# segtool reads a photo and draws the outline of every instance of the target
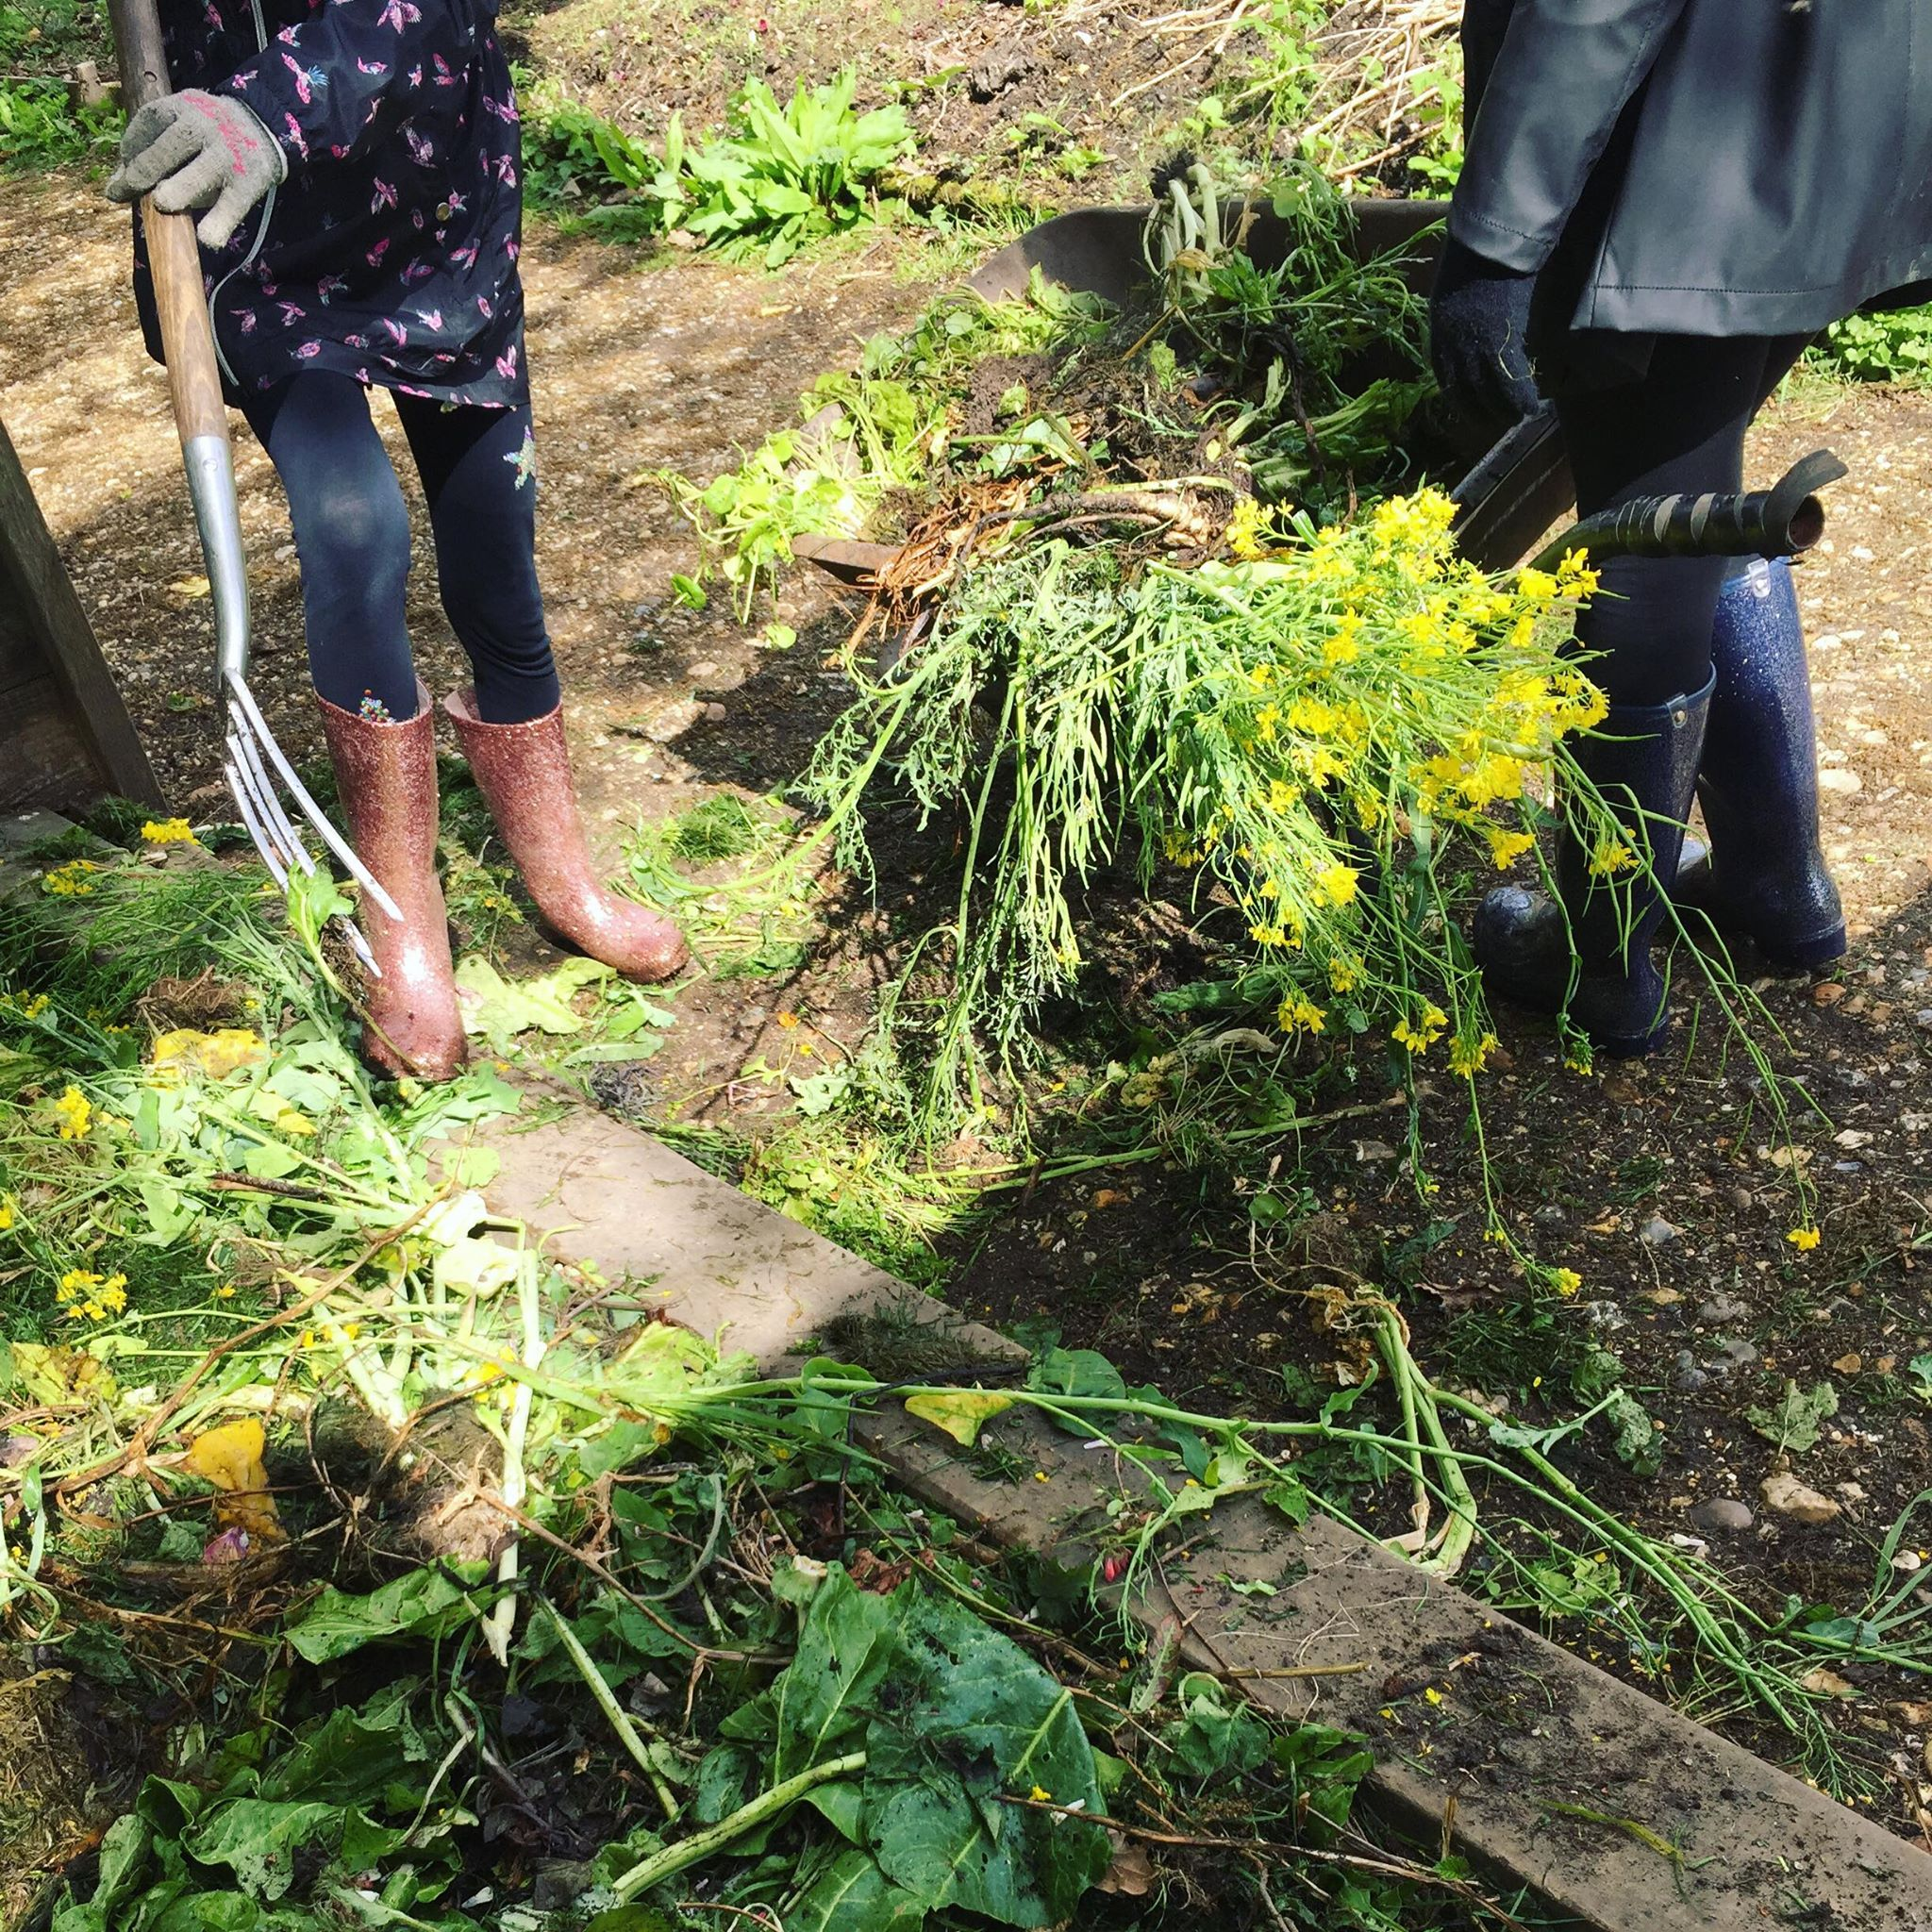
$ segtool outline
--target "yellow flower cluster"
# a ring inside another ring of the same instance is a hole
[[[56,1291],[57,1303],[65,1309],[70,1319],[99,1323],[125,1311],[127,1304],[125,1274],[119,1273],[105,1276],[88,1270],[73,1269],[62,1275]]]
[[[1457,556],[1451,530],[1457,508],[1441,491],[1380,501],[1349,525],[1324,528],[1239,504],[1226,528],[1226,549],[1237,560],[1152,573],[1142,591],[1188,654],[1174,708],[1158,721],[1174,765],[1159,843],[1173,862],[1208,868],[1242,914],[1250,940],[1283,971],[1278,1021],[1288,1034],[1318,1034],[1329,1021],[1309,973],[1345,1002],[1348,1030],[1377,1025],[1417,1058],[1448,1037],[1451,1070],[1474,1076],[1494,1052],[1472,967],[1441,935],[1446,915],[1438,903],[1424,918],[1386,895],[1432,872],[1446,833],[1463,832],[1501,869],[1531,850],[1533,836],[1507,814],[1547,774],[1560,740],[1602,721],[1607,701],[1566,653],[1572,610],[1598,583],[1582,552],[1567,554],[1555,570],[1494,578]]]
[[[38,1020],[47,1009],[50,1004],[49,996],[43,993],[0,992],[0,1013],[7,1013],[26,1021]]]
[[[199,842],[186,819],[181,817],[171,817],[163,820],[149,820],[141,827],[141,836],[148,844],[162,845],[176,843],[195,844]]]
[[[92,1104],[77,1087],[70,1084],[59,1097],[52,1103],[52,1111],[56,1120],[59,1138],[63,1141],[77,1141],[85,1139],[90,1131],[92,1115]]]
[[[43,891],[56,896],[83,896],[92,893],[95,889],[91,876],[101,870],[94,862],[84,859],[75,859],[45,874],[42,880]]]

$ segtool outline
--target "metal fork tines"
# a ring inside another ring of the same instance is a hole
[[[402,917],[392,898],[338,831],[301,781],[269,728],[252,693],[242,679],[231,675],[225,679],[226,756],[223,774],[253,841],[277,885],[286,888],[291,869],[312,875],[318,866],[276,792],[275,780],[277,776],[310,826],[379,908],[391,919]],[[341,921],[352,948],[367,969],[379,977],[379,969],[366,939],[351,920]]]

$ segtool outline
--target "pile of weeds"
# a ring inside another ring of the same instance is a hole
[[[10,1253],[0,1369],[0,1606],[10,1641],[54,1647],[149,1714],[150,1761],[52,1905],[56,1932],[160,1932],[205,1924],[298,1932],[352,1922],[481,1932],[711,1924],[720,1907],[793,1926],[1048,1925],[1094,1894],[1091,1924],[1186,1924],[1205,1908],[1241,1924],[1291,1895],[1303,1924],[1382,1927],[1483,1923],[1489,1910],[1455,1860],[1410,1861],[1368,1840],[1352,1814],[1368,1757],[1335,1730],[1266,1724],[1227,1686],[1114,1658],[1121,1633],[1074,1579],[1053,1628],[1037,1621],[1038,1590],[893,1491],[852,1441],[858,1410],[901,1400],[952,1433],[995,1406],[945,1379],[901,1387],[830,1358],[777,1379],[652,1315],[637,1287],[557,1263],[481,1198],[495,1158],[468,1129],[520,1104],[490,1068],[433,1091],[373,1085],[342,1046],[346,1018],[313,931],[328,902],[285,908],[253,866],[225,866],[172,820],[144,824],[133,851],[70,840],[0,914],[8,1104],[0,1113],[0,1237]],[[1091,1403],[1135,1428],[1140,1406],[1091,1362],[1045,1356],[1012,1398],[1072,1423]],[[571,989],[497,979],[470,987],[472,1025],[510,1051]]]

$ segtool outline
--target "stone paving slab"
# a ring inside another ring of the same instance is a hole
[[[1505,1884],[1526,1884],[1555,1910],[1601,1932],[1760,1932],[1782,1926],[1837,1932],[1925,1932],[1932,1927],[1932,1857],[1341,1525],[1319,1516],[1298,1530],[1256,1499],[1235,1498],[1214,1510],[1209,1530],[1131,1610],[1144,1625],[1176,1631],[1188,1665],[1231,1673],[1268,1709],[1362,1731],[1375,1753],[1372,1802],[1430,1848],[1448,1827],[1457,1847]],[[857,1315],[937,1322],[983,1358],[1013,1354],[1013,1346],[712,1176],[631,1127],[583,1108],[527,1128],[495,1122],[480,1137],[503,1158],[489,1204],[549,1235],[553,1251],[654,1288],[671,1317],[775,1366],[830,1323]],[[914,1494],[1005,1542],[1085,1573],[1108,1499],[1144,1481],[1133,1465],[1015,1412],[993,1425],[998,1441],[1045,1480],[999,1483],[975,1473],[938,1433],[891,1409],[862,1421],[859,1436]],[[1577,1817],[1579,1810],[1635,1824],[1679,1852],[1674,1859],[1616,1824]]]

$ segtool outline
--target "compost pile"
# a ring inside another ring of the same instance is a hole
[[[375,1087],[343,1044],[352,1024],[321,940],[333,889],[307,887],[286,907],[254,862],[217,859],[185,822],[135,815],[32,854],[0,909],[0,1685],[38,1720],[11,1725],[5,1765],[34,1841],[12,1840],[8,1880],[42,1871],[22,1909],[57,1932],[314,1932],[358,1924],[456,1932],[611,1932],[744,1923],[843,1931],[1062,1924],[1092,1890],[1133,1924],[1157,1890],[1215,1915],[1246,1913],[1270,1886],[1291,1887],[1318,1923],[1422,1925],[1486,1919],[1459,1866],[1413,1864],[1357,1837],[1347,1821],[1369,1759],[1357,1740],[1318,1724],[1276,1727],[1214,1679],[1175,1674],[1172,1647],[1149,1657],[1080,1577],[1049,1588],[897,1491],[853,1440],[860,1412],[891,1401],[962,1443],[1010,1407],[1079,1436],[1145,1430],[1154,1402],[1093,1355],[1052,1349],[1005,1369],[998,1395],[933,1375],[978,1367],[957,1342],[899,1381],[827,1357],[775,1377],[658,1315],[649,1291],[559,1260],[482,1198],[498,1158],[473,1130],[529,1104],[489,1061],[439,1089]],[[472,958],[464,975],[472,1030],[503,1048],[541,1031],[565,1060],[675,1020],[584,960],[515,984]],[[1163,1476],[1110,1527],[1110,1574],[1143,1569],[1207,1439],[1179,1416],[1137,1453]]]
[[[962,861],[957,915],[920,951],[929,1024],[917,1047],[924,1118],[940,1133],[980,1106],[989,1071],[1023,1092],[1029,1038],[1049,1002],[1076,991],[1086,958],[1088,894],[1120,876],[1179,913],[1214,966],[1220,1016],[1266,1018],[1287,1036],[1376,1034],[1419,1061],[1439,1044],[1456,1074],[1477,1074],[1493,1045],[1479,982],[1451,908],[1477,869],[1508,866],[1530,852],[1556,767],[1607,885],[1639,862],[1615,820],[1575,773],[1561,741],[1601,719],[1604,702],[1569,648],[1576,604],[1595,587],[1586,558],[1494,579],[1454,555],[1451,502],[1432,482],[1422,308],[1392,257],[1360,258],[1346,201],[1310,170],[1285,177],[1269,206],[1269,266],[1247,250],[1258,207],[1221,196],[1207,168],[1191,161],[1164,175],[1143,238],[1151,296],[1143,312],[1118,314],[1035,281],[1024,302],[941,301],[908,336],[872,342],[858,373],[823,378],[802,402],[803,420],[705,490],[670,480],[746,607],[792,548],[869,565],[873,597],[844,656],[856,693],[801,780],[844,865],[865,874],[868,814],[894,797],[948,829]],[[825,541],[863,537],[873,546],[826,553]]]

